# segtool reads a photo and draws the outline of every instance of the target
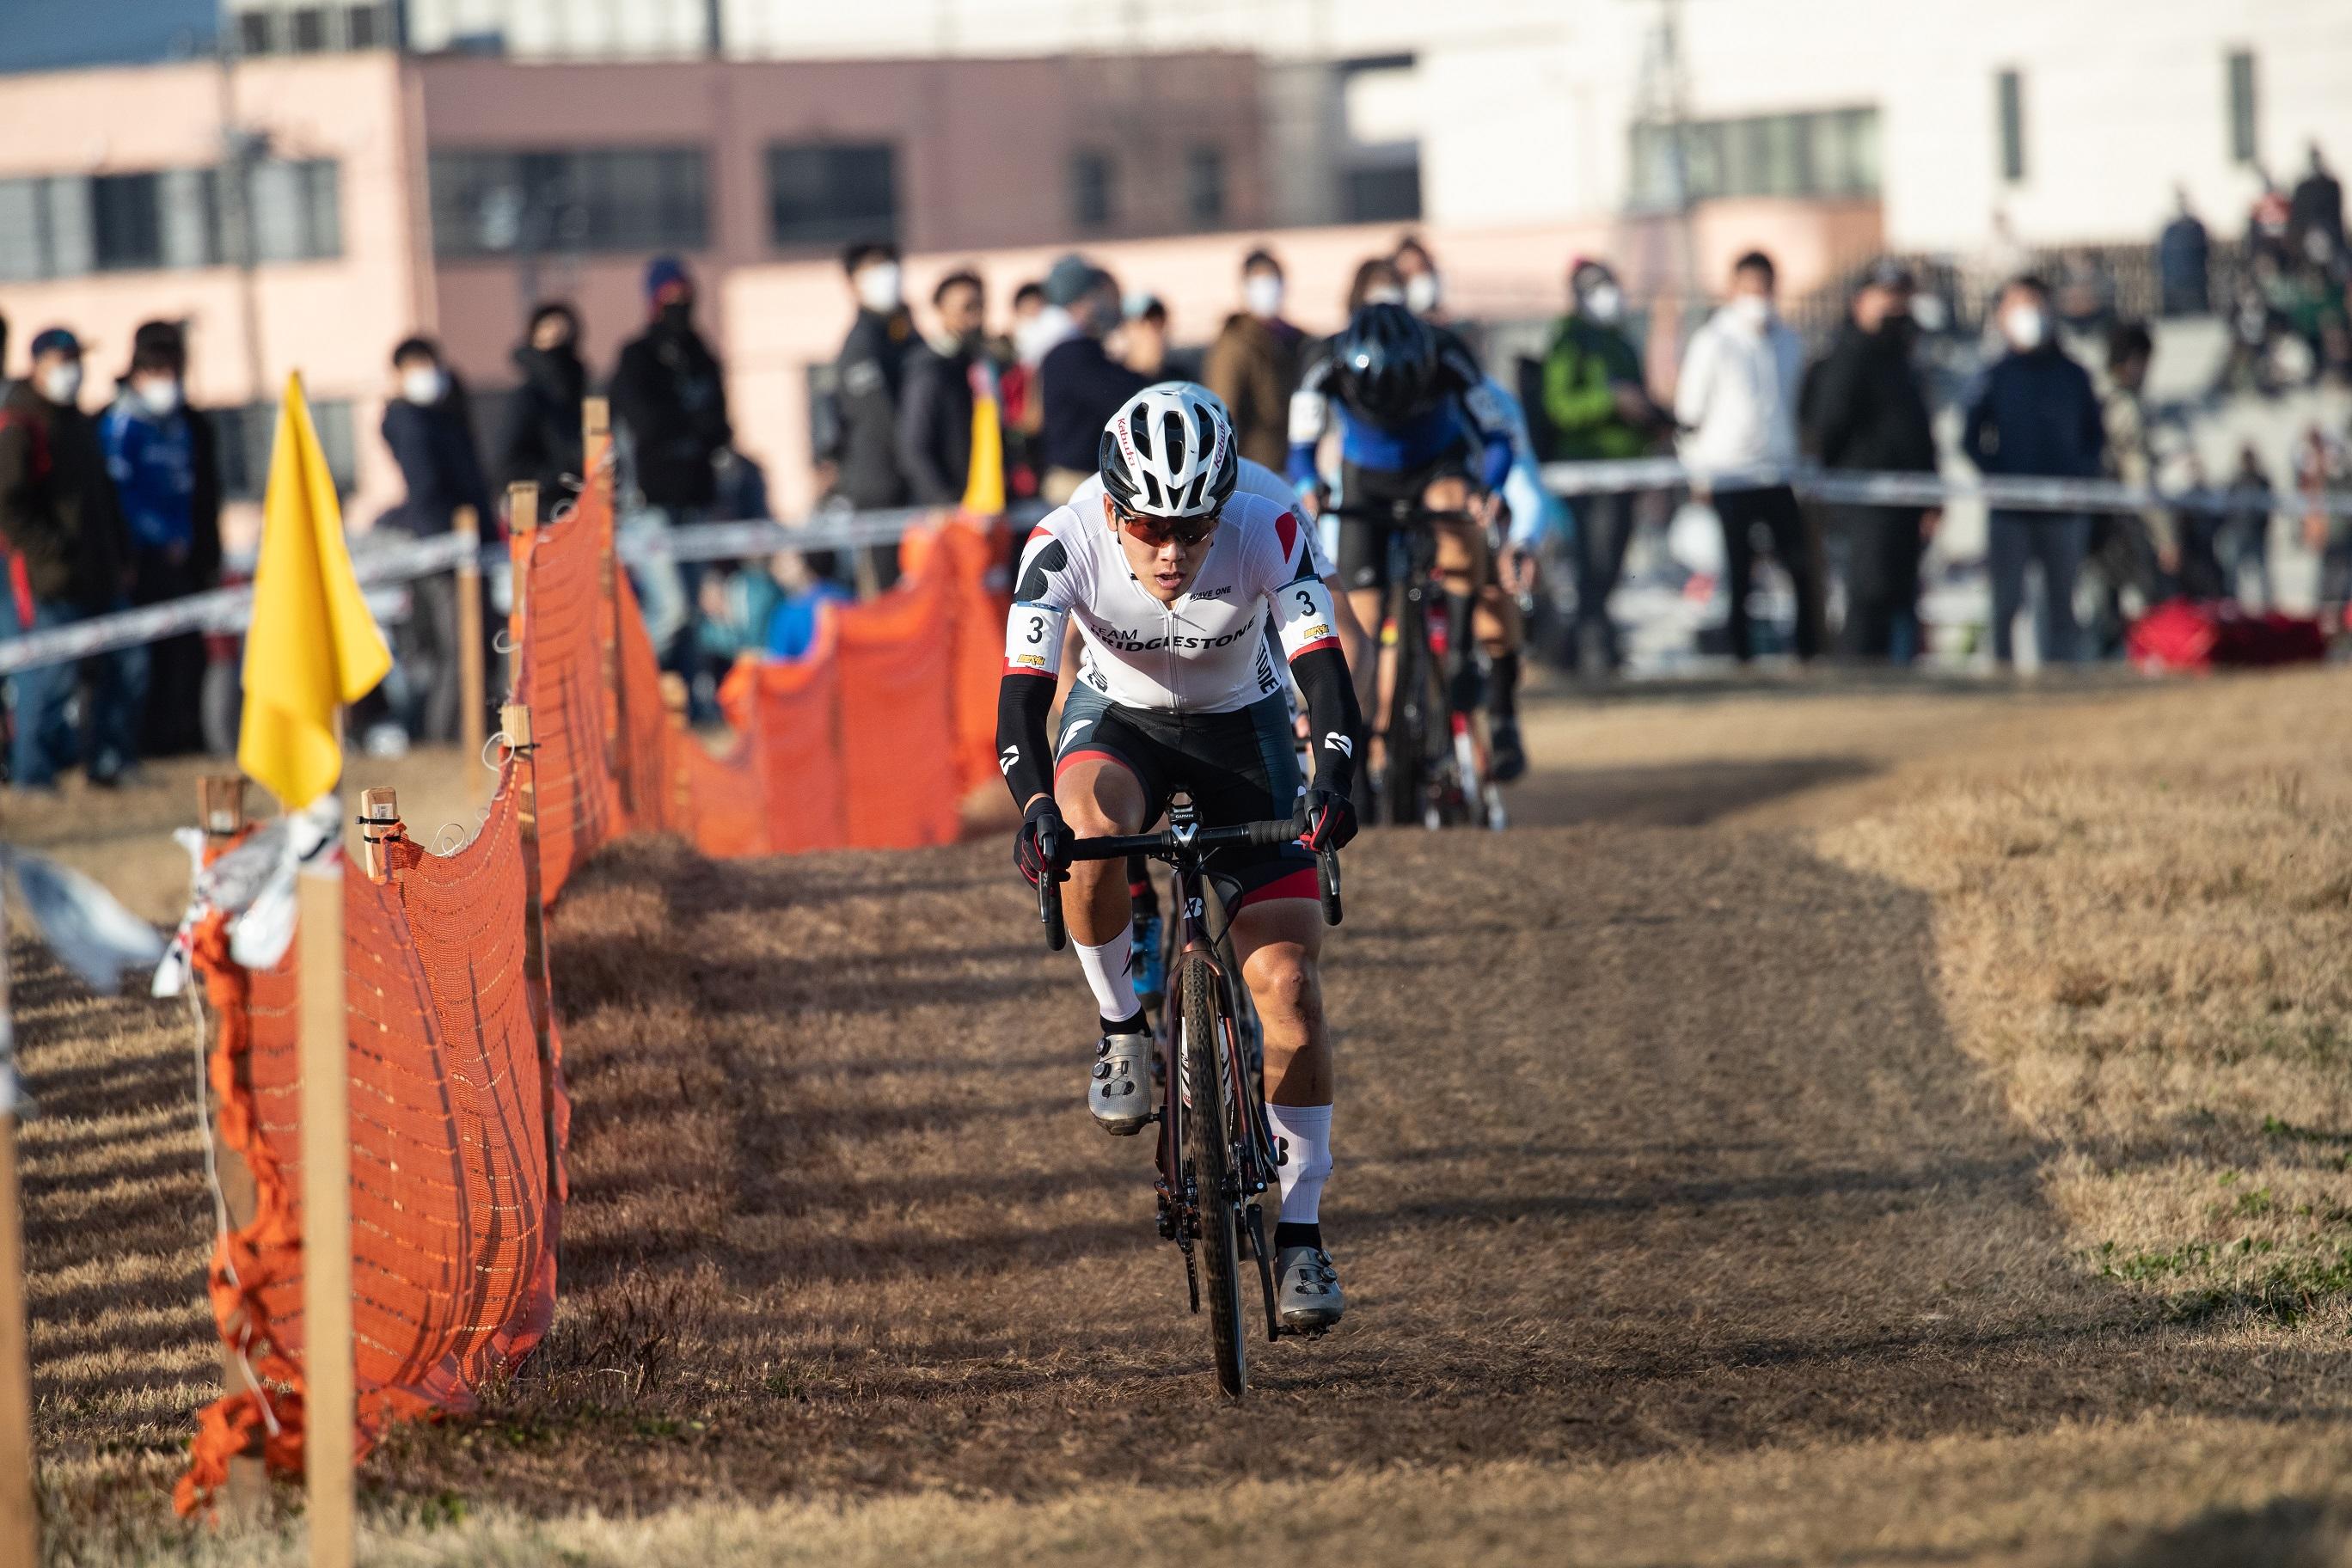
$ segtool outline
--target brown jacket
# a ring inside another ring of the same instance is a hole
[[[77,409],[59,406],[40,396],[29,381],[17,381],[0,403],[0,543],[19,559],[32,595],[37,601],[62,601],[88,610],[107,608],[126,592],[129,549],[126,531],[93,420]]]
[[[1244,311],[1229,317],[1207,355],[1202,382],[1225,403],[1234,424],[1241,455],[1281,472],[1288,450],[1288,404],[1301,378],[1306,338],[1285,322],[1271,326]]]

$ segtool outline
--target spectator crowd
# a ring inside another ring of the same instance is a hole
[[[1743,662],[1763,649],[1748,592],[1763,558],[1776,562],[1794,604],[1790,652],[1902,663],[1922,653],[1922,562],[1943,521],[1932,506],[1802,504],[1790,484],[1715,484],[1713,476],[1756,467],[1932,475],[1940,464],[1921,322],[1940,301],[1904,263],[1881,260],[1853,277],[1840,320],[1815,353],[1784,315],[1773,258],[1752,250],[1730,268],[1721,305],[1689,326],[1670,395],[1652,384],[1647,323],[1605,258],[1570,260],[1563,310],[1508,382],[1487,377],[1517,442],[1506,515],[1546,564],[1552,656],[1592,676],[1623,661],[1608,606],[1643,524],[1659,525],[1681,494],[1632,489],[1550,497],[1537,465],[1678,456],[1720,526],[1726,651]],[[967,497],[982,429],[994,430],[1008,500],[1058,504],[1089,477],[1111,412],[1153,381],[1199,380],[1230,410],[1243,457],[1279,471],[1291,453],[1293,398],[1325,344],[1292,321],[1283,260],[1263,247],[1240,257],[1233,309],[1191,351],[1162,300],[1070,253],[997,305],[977,270],[954,268],[911,301],[898,249],[869,241],[841,255],[849,321],[813,411],[818,477],[828,505],[856,510],[954,507]],[[67,327],[40,330],[15,366],[1,323],[0,420],[0,525],[11,636],[195,593],[221,582],[222,464],[214,422],[188,405],[184,329],[162,320],[141,325],[95,416],[83,345]],[[659,548],[670,530],[769,513],[764,474],[736,449],[722,363],[697,322],[697,283],[684,262],[665,256],[644,273],[645,320],[606,379],[619,464],[620,527],[652,640],[706,710],[718,673],[745,651],[791,658],[809,647],[823,602],[890,585],[896,550],[800,553],[705,571]],[[2021,254],[1990,303],[1983,362],[1958,400],[1959,452],[1989,476],[2116,479],[2138,488],[2212,488],[2192,455],[2165,451],[2146,394],[2155,342],[2146,323],[2079,310],[2074,279],[2038,274]],[[2283,498],[2251,445],[2225,478],[2229,510],[1992,511],[1985,542],[1993,660],[2014,659],[2012,629],[2038,578],[2034,637],[2046,661],[2115,654],[2132,615],[2167,598],[2269,597],[2269,524]],[[468,388],[427,336],[396,344],[381,430],[405,493],[369,531],[385,542],[446,534],[467,508],[491,531],[505,486],[530,480],[553,503],[578,481],[583,402],[594,384],[574,309],[553,300],[530,310],[492,440],[482,448]],[[2352,378],[2351,273],[2339,186],[2317,148],[2291,194],[2266,181],[2230,268],[2184,195],[2153,248],[2159,317],[2218,314],[2230,338],[2222,387],[2275,392],[2288,376]],[[207,673],[226,661],[193,635],[14,677],[5,767],[14,787],[42,790],[77,765],[99,786],[135,775],[141,757],[203,746]],[[447,578],[415,583],[396,637],[396,671],[358,717],[372,745],[454,740],[460,731],[457,589]],[[1345,309],[1393,304],[1475,345],[1477,324],[1454,321],[1433,252],[1409,235],[1355,269]],[[2306,496],[2352,492],[2346,443],[2315,426],[2297,446],[2292,485]],[[2352,583],[2352,530],[2312,510],[2305,539],[2325,562],[2323,596],[2338,625]],[[2074,353],[2097,324],[2098,374]]]

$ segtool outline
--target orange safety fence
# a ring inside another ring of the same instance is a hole
[[[722,686],[721,703],[739,733],[730,752],[716,755],[672,713],[629,580],[615,566],[611,463],[591,460],[592,479],[571,511],[511,537],[516,594],[509,628],[514,700],[530,708],[532,750],[507,756],[488,816],[470,845],[446,858],[393,839],[383,881],[345,878],[356,1374],[361,1452],[395,1418],[471,1408],[481,1383],[530,1352],[552,1321],[568,1119],[552,1005],[530,976],[530,851],[536,843],[541,904],[550,907],[596,848],[633,829],[675,833],[713,857],[948,843],[958,836],[962,795],[994,776],[993,722],[1004,601],[989,586],[990,537],[961,518],[908,535],[900,585],[869,603],[823,610],[814,644],[802,660],[740,662]],[[257,973],[232,962],[226,917],[215,912],[197,928],[194,956],[219,1026],[207,1068],[226,1144],[250,1166],[258,1195],[252,1221],[218,1237],[209,1279],[216,1323],[257,1384],[205,1408],[175,1500],[184,1513],[204,1506],[240,1453],[299,1474],[302,1435],[301,1237],[295,957]]]
[[[362,1453],[389,1422],[429,1410],[466,1410],[481,1382],[530,1351],[551,1323],[568,1109],[551,1037],[544,1065],[526,990],[526,883],[518,827],[518,764],[508,764],[482,830],[468,847],[445,858],[400,839],[389,845],[386,881],[345,876],[357,1419]],[[214,913],[196,932],[196,959],[221,1029],[208,1068],[226,1143],[244,1157],[254,1176],[257,1201],[252,1222],[218,1238],[208,1281],[215,1318],[225,1340],[250,1366],[259,1390],[226,1396],[205,1409],[175,1502],[192,1512],[226,1479],[229,1459],[256,1447],[274,1468],[299,1472],[302,1374],[300,1156],[295,965],[291,953],[269,971],[247,972],[229,960],[225,918]]]

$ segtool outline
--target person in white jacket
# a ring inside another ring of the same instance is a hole
[[[1682,458],[1694,471],[1694,490],[1709,492],[1726,535],[1731,651],[1744,664],[1753,652],[1747,600],[1754,564],[1753,531],[1759,523],[1769,530],[1773,552],[1795,582],[1797,599],[1796,652],[1808,660],[1816,652],[1822,619],[1820,567],[1793,491],[1784,476],[1759,486],[1744,477],[1736,489],[1709,484],[1708,475],[1761,468],[1785,474],[1799,459],[1797,424],[1803,353],[1800,339],[1774,311],[1775,268],[1769,256],[1753,250],[1738,258],[1732,271],[1729,300],[1695,333],[1685,353],[1675,398]]]

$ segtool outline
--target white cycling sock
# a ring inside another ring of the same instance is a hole
[[[1132,939],[1132,923],[1122,921],[1111,939],[1099,946],[1073,943],[1089,987],[1097,997],[1101,1018],[1111,1021],[1132,1019],[1141,1011],[1129,970]]]
[[[1266,1108],[1273,1135],[1287,1142],[1287,1159],[1276,1169],[1281,1198],[1280,1224],[1318,1225],[1319,1199],[1333,1165],[1330,1145],[1332,1105],[1300,1107],[1268,1103]]]

